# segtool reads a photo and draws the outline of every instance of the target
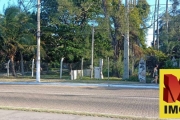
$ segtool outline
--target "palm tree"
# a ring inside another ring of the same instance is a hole
[[[13,77],[14,76],[16,75],[15,71],[14,60],[17,52],[19,51],[21,54],[21,61],[23,57],[22,55],[25,50],[25,47],[26,49],[28,45],[30,45],[34,44],[35,40],[35,36],[31,33],[31,29],[35,28],[34,27],[34,25],[30,22],[30,18],[29,15],[21,11],[18,7],[14,6],[13,6],[6,8],[3,18],[2,16],[0,19],[0,36],[3,40],[3,49],[4,51],[7,55],[11,62],[11,68]],[[24,71],[21,69],[22,73]],[[22,66],[20,67],[23,68]]]

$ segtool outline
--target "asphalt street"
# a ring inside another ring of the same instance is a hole
[[[154,88],[150,88],[146,89],[142,88],[117,87],[97,86],[76,86],[50,85],[44,84],[38,85],[40,84],[32,85],[5,85],[1,84],[0,91],[0,106],[3,106],[15,108],[24,108],[31,109],[36,108],[46,110],[50,110],[70,112],[77,112],[85,115],[86,113],[95,114],[115,115],[122,116],[138,117],[145,118],[158,118],[159,116],[158,108],[159,96],[159,90]]]

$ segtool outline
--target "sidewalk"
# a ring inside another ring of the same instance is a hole
[[[99,87],[111,87],[126,88],[135,88],[150,89],[159,89],[159,85],[158,84],[154,84],[138,83],[133,83],[135,84],[129,83],[108,83],[110,84],[106,83],[80,83],[64,82],[66,83],[60,82],[0,82],[0,86],[1,84],[10,85],[55,85],[68,86],[72,86],[76,87],[74,86],[80,87],[84,86]]]
[[[64,114],[48,113],[32,112],[21,111],[13,110],[0,110],[0,119],[3,120],[122,120],[120,119],[112,118],[98,117],[84,116],[76,115]]]

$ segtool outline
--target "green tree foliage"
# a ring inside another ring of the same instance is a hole
[[[164,53],[161,51],[156,50],[151,47],[148,47],[150,48],[146,48],[144,51],[145,56],[146,54],[146,63],[148,68],[152,73],[152,71],[156,64],[158,64],[161,69],[163,65],[164,66],[166,61],[168,58],[168,56]]]
[[[176,59],[180,58],[180,45],[179,47],[180,39],[179,35],[180,33],[180,21],[179,4],[179,0],[171,0],[172,4],[172,8],[168,9],[169,11],[166,13],[162,14],[162,17],[160,18],[159,25],[159,42],[160,46],[159,50],[165,54],[166,55],[166,59],[165,60],[161,60],[161,62],[163,62],[162,68],[173,68],[171,61],[171,60],[174,56]],[[157,30],[156,31],[157,33]]]
[[[166,21],[167,19],[165,14],[161,21],[160,36],[160,50],[165,53],[170,57],[175,56],[176,58],[180,58],[179,54],[180,52],[179,46],[180,40],[180,35],[179,37],[180,31],[180,21],[179,23],[180,18],[180,14],[175,14],[177,15],[171,14],[167,15],[170,16],[167,18],[171,20],[168,23],[168,29],[167,26]]]
[[[146,0],[138,0],[137,6],[136,6],[138,9],[140,18],[142,21],[141,25],[142,24],[143,25],[145,25],[145,22],[143,22],[144,21],[146,21],[148,17],[150,10],[150,6],[147,2]]]
[[[22,53],[29,44],[33,44],[34,42],[34,35],[29,32],[33,29],[33,25],[30,22],[30,20],[29,15],[21,11],[18,7],[14,6],[9,6],[11,7],[6,8],[4,15],[4,16],[1,17],[0,22],[1,22],[0,27],[0,37],[3,42],[2,47],[2,52],[7,55],[6,57],[11,60],[12,68],[11,67],[13,76],[15,76],[15,73],[14,62],[17,52],[20,52],[22,55]]]
[[[144,49],[146,45],[145,44],[145,38],[147,30],[148,29],[143,29],[147,27],[148,16],[150,12],[150,6],[147,2],[146,0],[138,0],[137,7],[136,5],[139,15],[139,17],[138,17],[140,20],[139,26],[140,24],[139,28],[141,28],[137,31],[139,31],[138,37],[139,35],[138,39],[139,37],[140,42]]]
[[[150,12],[150,7],[147,2],[143,0],[144,1],[139,0],[137,4],[129,4],[130,7],[129,12],[129,24],[130,40],[129,38],[130,44],[130,56],[132,64],[133,67],[135,62],[134,60],[138,60],[137,58],[141,57],[142,56],[142,52],[141,45],[144,49],[146,47],[145,42],[146,29],[144,29],[146,24],[145,23],[148,16],[149,10]],[[111,0],[109,1],[105,1],[104,3],[104,7],[105,5],[106,9],[104,9],[105,13],[105,15],[108,15],[110,20],[109,19],[111,27],[112,26],[110,31],[112,44],[113,45],[114,53],[114,57],[116,61],[120,55],[123,56],[122,52],[124,49],[124,45],[123,47],[124,41],[124,37],[127,27],[125,23],[127,22],[125,18],[125,6],[118,0]]]
[[[102,20],[101,16],[97,16],[101,13],[97,12],[100,7],[98,9],[97,5],[100,4],[96,1],[81,1],[66,0],[62,1],[57,1],[58,3],[58,10],[53,12],[53,10],[47,15],[51,16],[51,20],[48,21],[46,27],[42,28],[44,32],[42,36],[42,40],[45,42],[45,46],[48,52],[48,60],[60,60],[61,57],[65,57],[65,60],[70,61],[74,61],[79,60],[83,57],[84,58],[90,59],[91,50],[92,30],[91,24],[95,21],[97,22],[101,17]],[[103,34],[101,29],[98,29],[100,24],[99,24],[97,30],[95,27],[95,54],[97,54],[103,57],[103,56],[107,56],[108,52],[111,47],[109,47],[111,44],[106,34]],[[52,4],[51,8],[56,8],[56,5],[53,7],[54,4]],[[42,7],[48,9],[49,6],[44,5],[46,6]]]
[[[47,62],[59,62],[62,57],[64,57],[65,61],[72,62],[78,61],[82,58],[89,59],[91,58],[92,27],[93,23],[95,31],[94,34],[94,58],[96,59],[109,57],[114,60],[115,65],[114,66],[113,71],[116,75],[120,77],[119,73],[122,73],[122,69],[121,69],[116,66],[121,66],[123,58],[124,42],[124,37],[127,27],[125,23],[127,22],[125,18],[125,7],[121,0],[116,0],[51,0],[41,0],[41,55],[43,55],[41,60]],[[36,19],[37,19],[35,10],[29,11],[29,7],[26,3],[31,3],[31,5],[35,4],[36,0],[25,1],[21,0],[17,0],[19,4],[18,9],[17,7],[7,8],[5,14],[0,18],[1,26],[0,30],[1,34],[0,39],[2,42],[1,48],[8,53],[8,55],[15,57],[19,54],[25,54],[30,58],[34,55],[36,55],[29,52],[31,50],[35,51],[35,47],[32,46],[35,44],[36,29],[33,27],[36,26]],[[147,18],[149,11],[149,6],[145,0],[139,0],[136,4],[130,3],[129,19],[130,41],[130,50],[131,56],[135,61],[143,55],[142,49],[146,47],[145,45],[146,23]],[[2,51],[0,54],[4,54]]]
[[[49,4],[44,4],[46,1],[41,2],[43,7],[42,14],[43,15],[47,13],[46,17],[41,16],[47,20],[46,25],[43,25],[42,29],[43,33],[42,36],[42,40],[45,46],[43,47],[46,49],[48,56],[46,60],[50,61],[52,60],[59,61],[64,56],[66,61],[74,61],[79,60],[83,57],[84,58],[90,59],[91,55],[92,25],[91,27],[92,22],[95,26],[95,50],[94,55],[96,58],[100,57],[113,56],[114,60],[118,60],[119,55],[123,55],[123,45],[124,35],[126,27],[124,23],[125,23],[125,8],[121,1],[117,0],[102,0],[104,1],[88,0],[85,1],[81,0],[63,0],[59,1],[55,1],[58,3],[54,4],[48,3]],[[137,46],[145,46],[145,33],[146,31],[141,28],[145,26],[145,20],[149,11],[149,7],[147,2],[141,1],[131,9],[129,13],[130,17],[130,46],[136,46],[131,48],[135,49],[132,51],[140,51],[138,52],[134,52],[135,56],[139,57],[139,54],[143,52]],[[46,12],[46,10],[50,10],[52,12]]]

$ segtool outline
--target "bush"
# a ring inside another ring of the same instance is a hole
[[[167,60],[166,62],[165,60],[165,65],[162,67],[165,69],[175,69],[179,67],[174,67],[172,61],[171,60]]]
[[[126,80],[128,81],[139,82],[138,75],[136,74],[131,76],[130,75],[129,79]]]

